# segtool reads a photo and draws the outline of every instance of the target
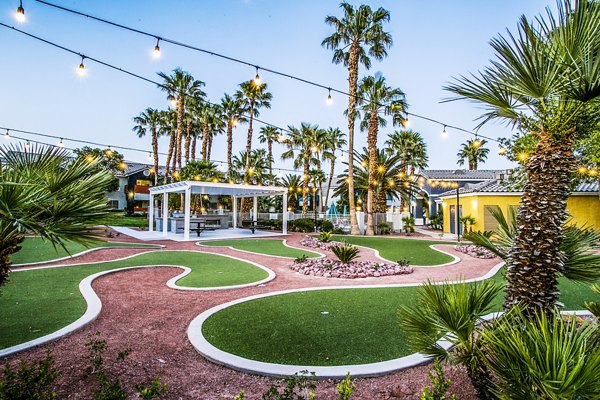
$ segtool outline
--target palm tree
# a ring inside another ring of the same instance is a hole
[[[302,192],[303,182],[302,178],[298,175],[292,174],[287,174],[282,178],[281,183],[284,186],[288,188],[288,206],[294,211],[298,206],[298,194]]]
[[[358,88],[359,106],[363,117],[360,126],[361,131],[368,130],[368,136],[367,140],[369,157],[369,174],[367,198],[367,212],[366,235],[375,235],[374,225],[373,210],[374,197],[373,197],[376,168],[377,154],[377,137],[379,126],[385,127],[388,121],[380,114],[392,116],[393,123],[399,123],[405,120],[404,118],[407,107],[404,94],[399,88],[394,89],[387,85],[385,79],[380,72],[373,76],[368,76],[362,79]]]
[[[315,220],[318,211],[320,211],[322,207],[319,203],[322,203],[322,185],[326,179],[325,174],[322,170],[318,169],[310,169],[309,174],[309,179],[313,186],[313,205],[315,216]],[[319,202],[317,202],[317,197],[319,197]]]
[[[189,98],[196,98],[200,99],[205,97],[205,93],[200,89],[205,83],[194,79],[192,75],[187,72],[183,71],[179,68],[173,70],[172,76],[161,72],[157,74],[163,79],[163,84],[159,85],[160,89],[167,92],[169,100],[176,100],[176,108],[177,112],[176,127],[175,156],[179,169],[182,165],[182,157],[181,153],[184,125],[184,115]]]
[[[336,152],[342,148],[348,142],[344,139],[345,135],[339,128],[331,128],[326,129],[324,133],[323,150],[322,158],[329,160],[330,164],[330,171],[326,196],[324,207],[327,207],[331,189],[331,187],[335,171],[335,166],[337,158]]]
[[[196,148],[196,142],[198,134],[199,116],[201,112],[203,105],[197,98],[189,98],[187,104],[187,108],[184,115],[184,122],[186,130],[184,148],[185,160],[187,164],[191,158],[195,160]]]
[[[272,94],[267,91],[267,84],[263,83],[257,84],[254,79],[242,83],[239,85],[240,89],[235,94],[235,98],[241,101],[249,116],[249,123],[246,148],[247,161],[250,161],[250,154],[252,147],[253,123],[253,119],[259,116],[259,108],[270,108],[272,98]]]
[[[177,133],[176,132],[176,126],[177,114],[175,110],[168,109],[170,110],[160,111],[160,120],[161,130],[170,136],[168,152],[165,165],[165,169],[164,184],[167,184],[171,178],[171,161],[173,161],[173,171],[177,170],[175,164],[176,158],[174,157]]]
[[[62,246],[66,250],[65,241],[73,241],[84,244],[99,236],[104,231],[97,227],[108,212],[106,204],[106,193],[112,182],[112,174],[98,166],[99,160],[80,157],[73,159],[67,150],[56,147],[42,147],[34,146],[29,149],[16,147],[0,148],[0,157],[2,164],[0,171],[0,286],[6,283],[11,267],[10,257],[21,249],[19,244],[23,242],[25,235],[36,234],[49,241],[55,246]]]
[[[233,157],[233,169],[231,172],[231,177],[239,182],[255,185],[263,185],[272,180],[272,176],[268,173],[268,163],[265,149],[256,149],[251,151],[249,158],[245,152],[240,152],[239,155]],[[245,212],[249,210],[241,210]],[[251,203],[245,202],[249,205]]]
[[[354,125],[356,114],[357,87],[359,64],[361,64],[368,70],[372,64],[369,55],[377,60],[381,60],[387,56],[387,50],[392,44],[392,36],[383,30],[383,24],[389,21],[390,17],[389,11],[379,7],[375,12],[367,5],[362,5],[355,9],[350,3],[342,2],[340,6],[345,14],[341,19],[334,16],[327,16],[325,20],[326,24],[334,26],[335,32],[322,41],[322,45],[334,51],[332,62],[338,64],[342,63],[348,70],[349,93],[347,114],[348,118],[349,173],[349,194],[354,193],[353,171],[354,165],[353,161],[354,149]],[[350,194],[349,202],[351,234],[359,234],[354,197]]]
[[[496,53],[496,61],[477,75],[460,78],[445,88],[457,95],[456,99],[467,99],[483,104],[486,108],[481,125],[497,118],[519,126],[539,138],[535,151],[529,155],[525,165],[527,175],[517,219],[518,230],[508,259],[506,298],[504,304],[508,309],[521,301],[525,304],[531,316],[537,308],[552,313],[559,295],[557,278],[564,266],[561,244],[564,240],[563,225],[567,218],[566,204],[570,191],[571,180],[577,165],[573,152],[574,140],[587,137],[599,122],[592,111],[600,95],[600,70],[598,62],[600,51],[600,7],[590,5],[590,1],[565,1],[560,1],[558,15],[540,16],[532,23],[524,16],[518,21],[518,35],[507,38],[499,36],[490,42]]]
[[[139,138],[146,135],[148,130],[150,130],[152,137],[152,149],[154,177],[154,185],[158,184],[159,157],[158,140],[159,135],[162,133],[161,118],[161,112],[152,108],[147,108],[146,110],[132,120],[137,124],[133,129]]]
[[[306,215],[308,211],[309,173],[311,166],[320,167],[320,160],[318,156],[318,147],[323,139],[324,131],[318,128],[318,126],[303,122],[299,129],[289,125],[290,132],[287,137],[282,143],[289,149],[282,154],[282,160],[294,158],[294,169],[303,168],[302,212],[303,215]]]
[[[237,126],[240,123],[248,121],[244,115],[248,111],[241,98],[234,98],[227,94],[221,99],[222,116],[226,121],[227,147],[227,161],[228,171],[232,171],[232,156],[233,134],[233,128]]]
[[[269,165],[269,172],[272,176],[272,165],[274,160],[272,150],[272,144],[274,141],[278,141],[279,135],[279,131],[273,126],[265,126],[260,129],[260,133],[259,138],[260,143],[267,143],[267,149]]]
[[[487,158],[489,152],[488,148],[482,147],[488,142],[483,139],[475,139],[473,140],[467,140],[462,146],[460,150],[457,154],[458,160],[458,165],[464,165],[465,158],[468,160],[468,164],[469,170],[478,170],[478,163],[483,163]]]
[[[202,127],[202,160],[209,160],[212,146],[212,140],[215,135],[223,132],[225,125],[223,119],[221,107],[218,105],[204,104],[201,109],[199,115],[199,120]]]

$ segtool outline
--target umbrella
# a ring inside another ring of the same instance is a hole
[[[331,204],[326,214],[329,217],[337,217],[338,215],[338,213],[337,208],[336,208],[334,203],[331,203]]]

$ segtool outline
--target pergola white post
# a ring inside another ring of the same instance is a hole
[[[152,193],[150,193],[149,198],[148,218],[149,224],[149,232],[153,232],[154,230],[154,197]]]
[[[283,234],[287,234],[288,214],[288,206],[287,202],[288,202],[287,196],[287,192],[284,192],[282,196],[282,206],[283,210],[282,215],[282,232]]]
[[[258,219],[258,201],[257,196],[253,196],[253,210],[252,221],[257,221]]]
[[[237,228],[237,198],[234,194],[233,199],[233,204],[232,208],[233,214],[232,225],[233,223],[233,229]]]
[[[189,240],[190,236],[190,217],[191,195],[191,187],[187,187],[185,190],[184,211],[184,240]]]
[[[163,232],[163,236],[167,236],[168,224],[168,192],[163,193],[163,210],[162,215],[163,221],[162,228]]]

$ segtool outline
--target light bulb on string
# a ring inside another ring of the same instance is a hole
[[[153,156],[152,158],[153,153],[151,151],[148,155],[148,160],[152,160]]]
[[[280,143],[285,141],[287,137],[286,136],[284,132],[282,130],[281,132],[278,136],[278,142],[280,142]]]
[[[16,20],[20,23],[24,23],[26,19],[25,15],[25,11],[22,4],[22,0],[20,2],[19,8],[18,6],[15,16]]]
[[[498,151],[498,152],[500,155],[504,155],[506,153],[506,149],[501,145],[500,144]]]
[[[233,127],[237,127],[239,123],[239,122],[238,118],[234,117],[232,120],[232,125]]]
[[[340,159],[342,162],[346,161],[346,157],[344,152],[342,152],[340,158]]]
[[[110,146],[109,146],[105,152],[106,156],[110,157],[113,153],[113,152]]]
[[[261,84],[262,80],[259,74],[259,69],[257,65],[256,68],[256,75],[253,81],[256,86],[262,85]]]
[[[30,146],[30,142],[31,141],[27,140],[24,146],[25,150],[29,150],[29,149],[31,145]]]
[[[328,88],[328,96],[326,100],[327,105],[332,105],[333,103],[333,99],[331,95],[331,88]]]
[[[171,107],[176,108],[178,104],[178,102],[176,98],[172,95],[169,95],[168,99],[171,106]]]
[[[159,47],[160,40],[161,39],[157,37],[157,42],[154,48],[153,53],[153,57],[156,59],[160,58],[161,54],[160,45]]]
[[[60,148],[63,148],[64,146],[63,140],[61,137],[60,140],[58,144],[56,145]]]
[[[444,138],[448,137],[448,133],[446,129],[446,125],[445,124],[441,133],[441,137]]]
[[[409,127],[411,123],[407,115],[407,117],[402,120],[401,122],[402,126],[406,128],[407,127]]]
[[[10,138],[10,136],[9,129],[6,129],[6,133],[4,135],[4,139],[9,140]]]
[[[78,68],[77,69],[77,74],[80,76],[85,76],[87,72],[85,67],[84,62],[85,57],[83,56],[81,56],[81,62]]]
[[[481,142],[478,137],[479,136],[475,135],[475,138],[473,142],[472,143],[473,147],[477,148],[481,146]]]

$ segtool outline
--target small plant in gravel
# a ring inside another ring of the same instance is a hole
[[[94,374],[101,370],[103,363],[103,354],[107,347],[107,343],[106,340],[100,338],[100,332],[96,332],[95,334],[91,335],[90,341],[86,343],[89,353],[89,360],[90,364],[89,371],[90,374]]]
[[[408,268],[410,265],[410,261],[407,259],[402,259],[395,262],[401,267]]]
[[[379,223],[378,223],[377,227],[380,235],[387,235],[391,234],[392,230],[392,229],[389,223],[383,221]]]
[[[330,249],[343,264],[348,264],[359,256],[360,251],[358,248],[347,243],[342,246],[335,246]]]
[[[411,235],[410,234],[415,232],[415,218],[412,216],[409,216],[402,218],[403,224],[403,229],[407,235]]]
[[[145,387],[141,384],[136,385],[136,389],[139,395],[142,400],[150,400],[155,398],[159,398],[167,392],[167,384],[161,383],[158,376],[156,376],[149,387]]]
[[[315,393],[316,387],[315,382],[316,378],[314,372],[307,376],[308,371],[301,371],[300,374],[296,374],[285,378],[272,385],[263,395],[260,399],[265,400],[311,400],[316,398]]]
[[[336,387],[338,390],[338,392],[340,400],[350,400],[352,394],[356,388],[356,386],[351,380],[350,373],[348,372],[345,379],[342,380]]]
[[[432,383],[432,388],[424,387],[421,395],[420,400],[457,400],[456,394],[452,394],[449,398],[445,396],[447,392],[453,381],[446,379],[442,368],[439,359],[435,359],[433,367],[433,371],[428,373],[428,375]]]
[[[329,250],[333,247],[342,245],[342,243],[330,240],[326,242],[317,237],[307,236],[299,243],[303,246],[313,248],[318,248],[324,250]]]
[[[243,390],[241,390],[238,395],[233,399],[236,400],[244,400],[246,399],[245,395],[245,391]]]
[[[50,400],[56,398],[56,393],[51,389],[59,374],[58,370],[54,368],[52,356],[50,351],[48,351],[45,358],[40,360],[34,360],[29,363],[21,361],[18,370],[14,371],[7,363],[3,371],[3,375],[0,379],[0,399],[13,400]]]
[[[295,258],[294,262],[297,263],[302,263],[306,261],[308,257],[304,254],[302,256],[298,257]]]
[[[333,233],[326,231],[324,231],[319,233],[319,240],[324,243],[328,243],[331,242],[332,234]]]

